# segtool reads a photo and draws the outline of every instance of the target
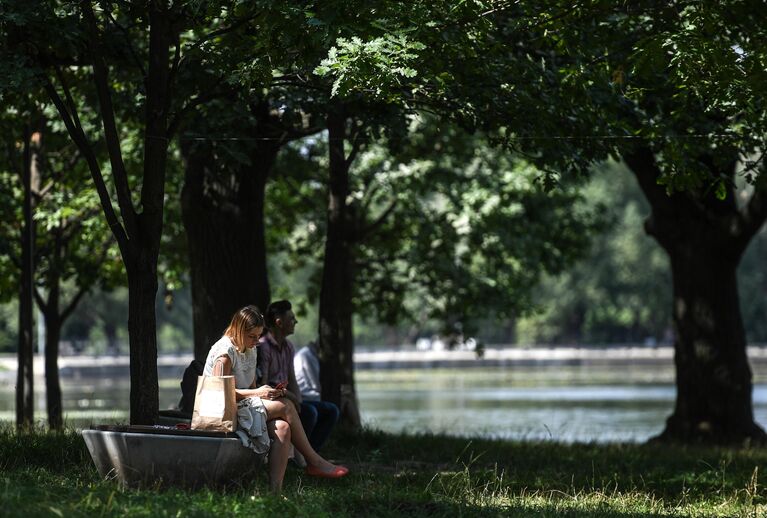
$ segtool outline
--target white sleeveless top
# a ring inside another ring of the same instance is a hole
[[[207,357],[204,368],[203,374],[209,376],[213,375],[213,367],[217,358],[224,355],[228,356],[232,364],[232,375],[235,376],[235,386],[239,389],[245,389],[250,388],[256,378],[257,353],[256,346],[250,349],[246,349],[243,353],[238,352],[235,346],[228,336],[222,336],[211,348]]]

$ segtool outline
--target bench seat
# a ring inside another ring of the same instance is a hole
[[[99,474],[104,478],[115,479],[123,486],[179,485],[185,487],[197,487],[203,485],[219,485],[231,483],[253,474],[263,463],[264,457],[243,446],[239,438],[232,433],[180,430],[169,427],[131,426],[96,426],[81,432]]]

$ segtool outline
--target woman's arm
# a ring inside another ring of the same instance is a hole
[[[255,380],[249,389],[235,389],[236,397],[237,401],[253,396],[271,400],[280,398],[285,396],[285,389],[278,390],[266,385],[255,389]],[[232,362],[228,355],[221,355],[215,361],[212,371],[214,376],[228,376],[232,374]]]
[[[262,399],[274,400],[285,397],[285,389],[275,389],[268,385],[264,385],[258,388],[240,389],[236,389],[237,401],[249,397],[258,397]]]

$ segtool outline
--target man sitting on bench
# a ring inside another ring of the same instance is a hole
[[[310,342],[295,355],[293,364],[296,378],[302,398],[300,417],[305,430],[310,439],[310,444],[316,444],[315,449],[321,447],[328,438],[339,419],[340,413],[338,407],[333,403],[321,400],[320,367],[316,342]]]
[[[274,386],[281,381],[287,381],[286,397],[293,401],[300,413],[302,423],[310,444],[316,451],[326,442],[339,417],[339,410],[333,403],[319,401],[319,379],[317,374],[315,389],[316,393],[309,393],[309,398],[304,398],[296,377],[294,362],[295,348],[287,338],[294,332],[297,321],[289,301],[283,300],[271,303],[264,314],[268,332],[260,339],[259,354],[259,366],[261,370],[262,383]],[[317,359],[317,372],[319,372],[319,364]]]

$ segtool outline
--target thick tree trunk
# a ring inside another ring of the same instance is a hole
[[[344,142],[346,137],[345,118],[336,112],[328,116],[330,174],[326,240],[319,308],[319,354],[321,370],[322,399],[339,405],[342,421],[353,427],[359,427],[361,423],[354,380],[352,315],[353,251],[351,220],[346,200],[349,190],[349,164],[344,151]]]
[[[33,159],[31,147],[31,132],[27,126],[24,136],[24,147],[22,171],[22,183],[24,196],[23,203],[23,227],[21,237],[21,259],[22,263],[19,295],[18,368],[16,392],[16,424],[18,428],[31,428],[34,421],[33,374],[33,305],[34,243],[35,229],[32,215],[33,207],[32,197],[33,169]]]
[[[763,443],[767,437],[762,429],[755,423],[752,408],[752,375],[747,358],[745,335],[740,311],[736,275],[737,261],[711,250],[705,242],[687,242],[676,247],[670,252],[674,294],[673,315],[676,334],[675,359],[677,386],[677,397],[674,411],[659,439],[684,442],[703,442],[723,444]]]
[[[298,128],[284,122],[280,113],[265,99],[251,101],[247,107],[237,103],[243,112],[231,115],[238,119],[227,127],[211,129],[212,121],[200,120],[193,126],[199,131],[244,133],[251,140],[240,148],[248,154],[249,164],[232,165],[221,157],[221,148],[210,141],[196,142],[182,141],[182,152],[185,162],[185,182],[182,194],[182,213],[188,241],[192,293],[195,359],[203,361],[213,343],[218,340],[236,310],[248,304],[256,304],[263,312],[270,301],[270,288],[268,280],[264,214],[265,188],[281,147],[291,141],[321,131],[303,120]]]
[[[146,262],[128,269],[129,306],[128,325],[130,352],[130,424],[153,424],[159,412],[156,330],[155,299],[158,286],[155,257],[153,262]]]
[[[765,443],[767,435],[754,421],[752,409],[752,374],[747,360],[745,336],[739,304],[736,268],[750,236],[733,222],[741,221],[732,191],[725,200],[716,200],[711,193],[679,193],[669,196],[657,182],[660,173],[650,149],[640,149],[625,158],[652,207],[652,213],[646,222],[646,229],[670,255],[673,283],[673,314],[675,330],[675,356],[677,396],[673,414],[668,418],[666,428],[655,440],[673,442],[701,442],[717,444]]]
[[[251,156],[253,166],[242,166],[232,174],[236,190],[227,197],[212,186],[215,161],[211,147],[203,145],[185,152],[185,182],[182,194],[182,215],[187,234],[191,277],[195,358],[204,361],[212,344],[219,339],[235,311],[248,304],[254,304],[264,311],[270,297],[267,270],[264,216],[264,191],[267,178],[279,148],[270,145]]]

